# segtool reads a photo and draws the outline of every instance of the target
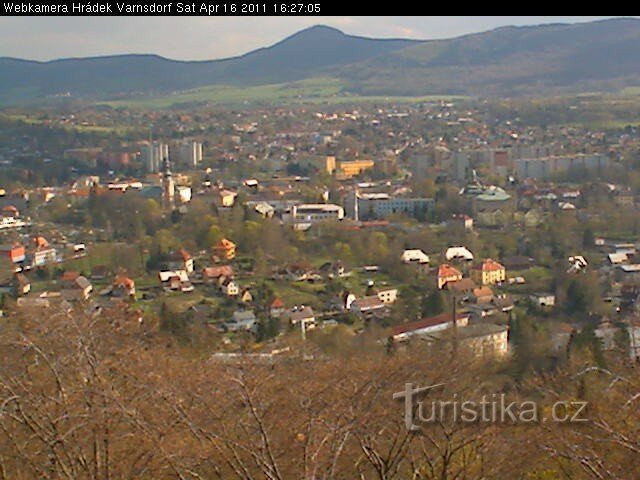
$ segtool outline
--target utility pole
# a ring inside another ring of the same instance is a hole
[[[454,360],[457,356],[458,344],[458,336],[457,313],[457,301],[455,293],[452,293],[452,327],[453,331],[452,346],[452,353]]]

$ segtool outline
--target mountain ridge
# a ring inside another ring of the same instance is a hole
[[[342,80],[347,91],[367,95],[405,95],[460,94],[484,96],[534,94],[565,91],[612,90],[640,84],[640,19],[617,18],[576,24],[555,23],[532,26],[508,26],[447,39],[423,40],[389,38],[379,39],[349,35],[333,27],[318,25],[301,30],[273,44],[233,57],[211,60],[174,60],[155,54],[126,54],[86,57],[73,57],[41,61],[0,56],[0,98],[31,101],[69,92],[74,98],[95,99],[123,98],[141,95],[160,95],[213,85],[252,86],[293,82],[316,77],[331,77]]]

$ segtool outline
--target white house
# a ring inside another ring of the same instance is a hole
[[[221,287],[221,291],[226,295],[232,297],[236,296],[240,293],[238,284],[237,284],[231,279],[227,279],[222,283]]]
[[[474,256],[470,250],[463,246],[458,246],[456,247],[451,247],[447,249],[445,253],[445,257],[447,261],[456,260],[473,261]]]
[[[555,306],[555,295],[551,293],[535,293],[529,296],[531,301],[535,304],[540,307],[550,307]]]
[[[430,260],[429,256],[425,254],[422,250],[418,249],[408,249],[403,252],[401,256],[401,261],[406,264],[414,263],[423,264],[429,264]]]
[[[306,328],[313,328],[315,325],[315,315],[312,308],[308,306],[302,306],[300,307],[295,307],[288,311],[284,313],[284,318],[288,320],[292,325],[299,325],[304,322]]]
[[[378,299],[384,304],[393,304],[397,300],[398,290],[397,288],[388,288],[390,289],[378,290],[377,295]]]
[[[572,256],[568,258],[569,266],[566,273],[576,273],[581,271],[587,267],[588,263],[586,259],[582,256]]]

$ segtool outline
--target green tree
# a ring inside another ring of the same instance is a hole
[[[430,293],[424,296],[422,303],[422,316],[427,317],[437,315],[441,313],[445,310],[445,303],[441,291],[436,289]]]

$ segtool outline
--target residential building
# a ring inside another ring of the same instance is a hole
[[[346,161],[339,162],[339,166],[336,172],[336,178],[343,180],[349,179],[360,174],[369,169],[373,168],[375,164],[373,160],[367,159],[362,160]]]
[[[196,168],[203,158],[203,148],[202,143],[192,140],[184,140],[176,146],[177,150],[178,161],[183,165],[189,168]]]
[[[397,300],[398,292],[398,288],[386,288],[388,289],[378,290],[377,295],[380,301],[384,304],[393,304]]]
[[[469,297],[477,286],[473,280],[469,278],[463,278],[456,281],[450,281],[446,283],[445,288],[458,298],[463,297]]]
[[[112,287],[112,295],[120,297],[133,297],[136,293],[134,280],[124,275],[117,275],[114,280]]]
[[[18,218],[20,215],[18,209],[13,205],[7,205],[1,208],[1,214],[3,217],[12,218]]]
[[[445,252],[444,258],[448,261],[473,261],[474,257],[473,253],[470,250],[463,246],[457,246],[453,247],[449,247]]]
[[[62,273],[60,280],[62,288],[73,288],[74,284],[78,277],[80,277],[80,272],[76,271],[70,271],[68,270]]]
[[[584,270],[588,267],[588,262],[581,254],[576,256],[571,256],[568,258],[569,266],[566,273],[577,273]]]
[[[192,198],[192,191],[191,187],[183,185],[178,185],[175,187],[176,201],[180,204],[186,204],[190,202]]]
[[[367,296],[355,299],[350,305],[350,310],[357,314],[364,315],[368,315],[381,310],[385,308],[385,305],[380,298],[376,294],[371,296]]]
[[[216,256],[221,259],[227,260],[231,260],[235,258],[236,252],[236,244],[229,240],[225,238],[223,238],[212,248],[214,256]]]
[[[160,142],[153,142],[151,143],[145,142],[142,148],[142,157],[147,171],[151,173],[155,173],[159,172],[163,164],[163,161],[169,157],[169,149],[168,144]]]
[[[234,206],[235,200],[237,196],[237,193],[233,191],[225,189],[221,189],[218,193],[218,204],[220,207],[229,208]]]
[[[16,244],[0,245],[0,254],[6,257],[10,262],[15,263],[19,263],[25,261],[25,248],[22,244],[14,243]]]
[[[471,268],[470,275],[475,282],[481,285],[491,285],[503,282],[506,280],[506,270],[503,265],[491,259],[485,259],[482,263]]]
[[[241,331],[253,331],[257,326],[258,321],[253,311],[249,310],[244,311],[235,311],[230,319],[223,324],[224,328],[228,331],[234,332]]]
[[[486,286],[482,286],[474,289],[471,293],[471,299],[477,304],[487,304],[492,302],[494,298],[494,294],[490,287]]]
[[[177,250],[170,253],[169,265],[168,265],[171,270],[183,270],[191,274],[194,270],[194,259],[183,247]]]
[[[93,289],[91,282],[85,277],[80,274],[73,282],[70,286],[63,291],[63,295],[70,299],[87,300]]]
[[[551,307],[555,306],[555,295],[552,293],[547,293],[539,292],[531,295],[529,297],[532,302],[539,307]]]
[[[418,337],[431,335],[437,332],[454,327],[453,317],[451,313],[444,313],[439,315],[412,322],[410,322],[393,327],[391,334],[394,341],[405,341],[414,336]],[[460,313],[456,315],[456,322],[455,327],[468,327],[469,315],[465,313]]]
[[[448,282],[456,282],[462,279],[462,274],[459,270],[452,266],[448,264],[442,264],[436,268],[436,280],[438,289],[443,289]]]
[[[302,204],[291,207],[290,215],[290,219],[297,222],[303,222],[312,223],[320,221],[341,220],[344,218],[344,210],[341,206],[333,204]],[[284,214],[282,219],[285,219]]]
[[[269,310],[269,315],[274,318],[278,318],[283,314],[285,309],[285,305],[284,304],[280,298],[277,297],[271,302]]]
[[[233,278],[234,276],[234,272],[233,268],[229,265],[221,265],[223,266],[205,267],[202,271],[202,276],[204,281],[208,283],[215,283],[220,277]]]
[[[514,172],[518,179],[532,178],[545,179],[555,174],[566,172],[573,170],[590,170],[605,171],[609,166],[609,159],[604,155],[596,153],[597,154],[578,154],[559,156],[550,156],[535,158],[519,158],[513,160]]]
[[[32,265],[36,267],[42,266],[53,263],[57,262],[57,250],[54,248],[46,246],[48,247],[39,247],[34,251],[33,256]]]
[[[244,289],[240,292],[239,297],[239,301],[243,303],[249,303],[253,301],[253,295],[252,295],[250,290],[248,289]]]
[[[302,306],[300,307],[296,307],[286,312],[284,312],[283,317],[286,321],[288,321],[293,325],[299,325],[302,323],[304,323],[305,328],[314,328],[316,320],[315,314],[312,308],[308,306]]]
[[[456,339],[460,349],[468,351],[477,357],[486,358],[490,357],[499,358],[506,356],[508,353],[508,326],[483,323],[478,323],[469,325],[456,331]],[[441,332],[436,332],[433,336],[435,339],[448,341],[452,341],[452,331],[448,330]]]
[[[336,160],[335,156],[327,156],[325,159],[324,165],[324,169],[326,173],[330,174],[330,175],[334,173],[336,169]]]
[[[221,291],[226,295],[230,297],[234,297],[239,295],[240,291],[239,287],[237,283],[231,279],[227,278],[222,283],[221,287]]]
[[[401,261],[406,264],[423,264],[428,265],[430,261],[429,256],[425,254],[422,250],[418,249],[407,249],[402,253],[401,257]]]
[[[409,216],[416,217],[424,216],[435,209],[435,201],[431,198],[417,198],[395,197],[385,193],[367,193],[361,194],[356,191],[353,195],[347,196],[345,200],[345,207],[348,212],[349,216],[358,221],[363,220],[380,219],[385,218],[391,215],[401,213]]]
[[[513,256],[504,258],[502,262],[506,269],[518,271],[519,270],[526,270],[530,268],[535,265],[535,261],[533,258],[525,256]]]

